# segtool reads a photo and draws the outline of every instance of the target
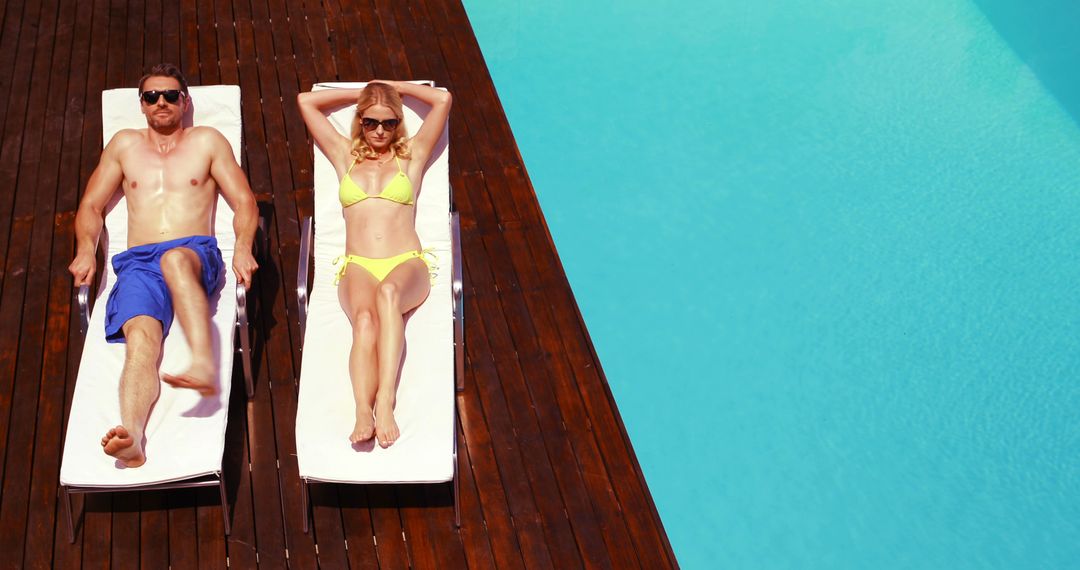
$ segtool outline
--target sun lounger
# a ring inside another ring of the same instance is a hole
[[[104,330],[105,302],[115,281],[110,259],[127,248],[127,209],[121,193],[117,193],[106,210],[105,229],[100,241],[105,251],[105,264],[98,269],[102,279],[92,314],[88,309],[89,288],[84,286],[79,294],[85,342],[67,428],[60,474],[62,500],[68,520],[69,539],[74,540],[69,494],[127,490],[144,490],[217,485],[220,489],[226,533],[230,532],[222,465],[232,375],[235,335],[239,332],[247,392],[253,393],[244,287],[237,284],[231,267],[235,238],[232,226],[233,212],[220,195],[214,213],[214,229],[225,264],[225,284],[210,300],[215,351],[219,365],[219,394],[204,398],[191,389],[178,389],[162,382],[160,395],[151,412],[146,429],[146,463],[139,468],[123,469],[101,449],[100,439],[107,430],[119,423],[119,381],[126,345],[106,343]],[[236,86],[191,87],[194,114],[184,122],[215,127],[228,139],[239,163],[241,147],[240,89]],[[137,88],[106,90],[102,95],[104,141],[108,141],[122,128],[143,128],[147,125],[139,107]],[[164,342],[160,370],[168,374],[185,371],[191,356],[181,325],[176,320]]]
[[[332,259],[344,253],[345,229],[337,194],[338,180],[333,166],[316,146],[314,162],[314,233],[310,217],[302,220],[301,256],[297,278],[301,325],[304,335],[296,430],[297,459],[303,486],[304,530],[308,524],[309,484],[323,482],[358,484],[399,483],[429,483],[454,481],[455,509],[457,513],[455,374],[460,379],[463,365],[460,254],[457,244],[457,217],[450,212],[447,136],[446,131],[433,153],[418,199],[416,225],[423,246],[433,248],[439,266],[429,297],[406,321],[406,353],[399,380],[395,418],[401,430],[400,438],[387,450],[373,444],[354,449],[348,438],[354,425],[355,407],[347,366],[352,328],[338,301]],[[423,102],[406,97],[405,120],[409,133],[416,133],[429,108]],[[330,120],[346,137],[355,108],[351,105],[330,114]],[[308,295],[308,273],[312,246],[314,250],[314,274]],[[364,84],[326,84],[314,88],[355,87]]]

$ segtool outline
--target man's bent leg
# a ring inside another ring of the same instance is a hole
[[[178,375],[165,374],[162,379],[176,387],[195,389],[205,396],[216,393],[217,368],[212,349],[208,298],[201,281],[202,264],[198,255],[188,247],[177,247],[162,254],[160,263],[162,272],[169,290],[176,316],[184,330],[192,352],[192,364],[185,373]]]
[[[117,426],[106,433],[101,442],[105,452],[128,467],[138,467],[145,462],[144,433],[150,409],[158,397],[160,390],[157,366],[162,340],[162,325],[156,318],[140,315],[130,319],[122,326],[126,342],[125,362],[120,380],[119,394],[122,425]]]

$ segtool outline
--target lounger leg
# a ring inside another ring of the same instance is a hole
[[[69,539],[69,544],[74,542],[74,534],[70,494],[65,486],[60,487],[61,498],[67,523],[67,528]]]
[[[308,484],[306,479],[302,479],[302,502],[303,524],[303,531],[306,535],[309,531],[309,511],[308,513],[309,493]]]
[[[455,465],[453,483],[454,506],[455,512],[455,524],[456,528],[461,528],[460,499],[460,486],[458,473],[457,461],[455,457]]]
[[[225,487],[224,475],[220,472],[219,477],[219,487],[224,523],[224,529],[227,536],[231,534],[231,528],[229,520],[229,512],[228,508],[227,495]]]

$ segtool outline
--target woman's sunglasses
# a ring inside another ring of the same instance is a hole
[[[142,101],[149,105],[153,105],[157,103],[160,96],[164,96],[166,103],[173,104],[177,103],[183,94],[183,91],[178,89],[171,89],[169,90],[153,90],[145,91],[140,94]]]
[[[365,117],[361,119],[361,124],[366,131],[374,131],[381,125],[385,131],[390,132],[394,131],[402,121],[400,119],[394,118],[383,120],[378,120],[373,118]]]

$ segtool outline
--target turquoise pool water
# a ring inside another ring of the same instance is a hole
[[[1076,379],[1080,364],[1080,126],[1080,3],[944,0],[605,1],[464,1],[606,373],[680,563],[686,568],[1067,568],[1080,566],[1080,391]]]

